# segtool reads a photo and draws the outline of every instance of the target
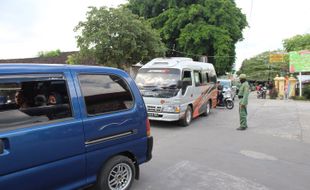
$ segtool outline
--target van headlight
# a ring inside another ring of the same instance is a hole
[[[180,113],[180,107],[178,106],[164,106],[163,108],[163,112],[176,113]]]

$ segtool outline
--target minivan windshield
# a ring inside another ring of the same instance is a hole
[[[147,97],[169,98],[172,97],[176,96],[179,90],[177,87],[177,81],[180,80],[180,73],[181,73],[179,69],[157,68],[143,68],[141,69],[140,69],[136,77],[136,82],[139,88],[142,93],[142,96]]]
[[[178,69],[168,69],[166,68],[162,69],[158,69],[142,68],[144,69],[140,69],[136,77],[136,82],[140,89],[142,89],[146,87],[165,87],[163,88],[170,87],[176,87],[177,81],[180,80],[180,70]]]

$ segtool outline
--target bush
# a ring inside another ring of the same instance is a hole
[[[310,100],[310,85],[306,85],[303,89],[303,95],[306,99]]]
[[[276,99],[278,97],[278,93],[276,89],[274,88],[272,89],[271,89],[269,93],[270,99]]]
[[[293,96],[295,97],[291,97],[291,99],[296,100],[306,100],[306,98],[302,96],[301,97],[299,96]]]

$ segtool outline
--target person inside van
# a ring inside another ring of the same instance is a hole
[[[53,105],[62,104],[62,98],[60,94],[55,92],[53,92],[49,94],[48,99],[48,105]]]
[[[35,103],[35,106],[46,106],[46,102],[47,102],[45,95],[41,94],[37,95],[34,99]]]
[[[29,107],[29,105],[27,101],[27,98],[26,98],[24,93],[21,89],[19,92],[18,90],[15,94],[15,102],[17,106],[21,109]]]

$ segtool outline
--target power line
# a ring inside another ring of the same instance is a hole
[[[191,53],[179,51],[177,50],[168,48],[168,50],[178,53],[184,54],[192,56],[201,57],[205,56],[208,57],[237,57],[235,56],[227,55],[219,56],[215,56],[201,55]]]

